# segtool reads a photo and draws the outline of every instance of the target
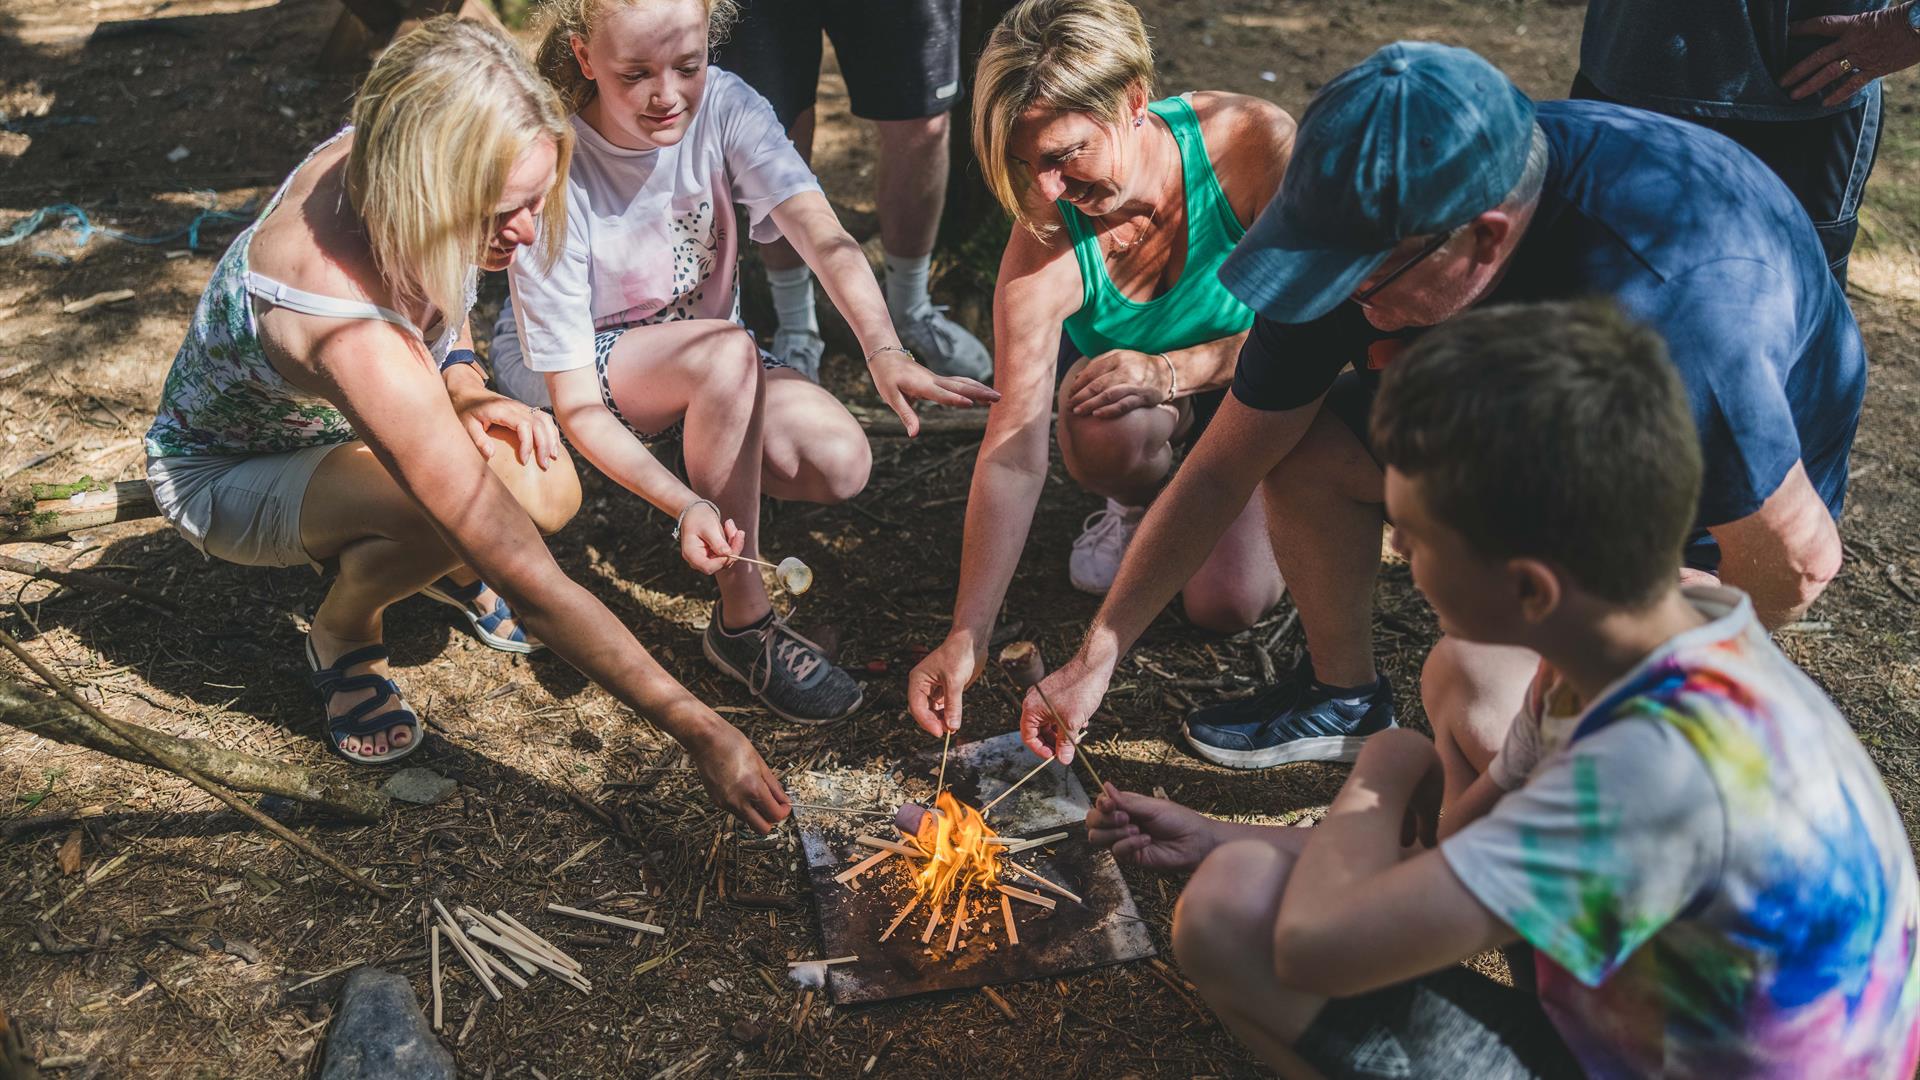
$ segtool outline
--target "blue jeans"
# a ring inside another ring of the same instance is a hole
[[[1787,121],[1744,120],[1691,116],[1679,117],[1728,136],[1751,152],[1780,177],[1809,213],[1818,233],[1831,270],[1844,290],[1848,260],[1858,229],[1858,214],[1862,193],[1875,161],[1882,110],[1881,87],[1875,83],[1865,101],[1850,109],[1815,119]],[[1568,95],[1573,98],[1615,102],[1583,75],[1578,75]]]

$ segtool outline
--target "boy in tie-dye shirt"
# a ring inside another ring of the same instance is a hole
[[[1212,821],[1180,806],[1108,788],[1088,818],[1092,835],[1123,859],[1158,868],[1198,867],[1177,912],[1173,939],[1184,968],[1232,1029],[1283,1071],[1305,1063],[1333,1076],[1623,1076],[1907,1078],[1920,1060],[1920,888],[1903,825],[1871,761],[1829,699],[1771,643],[1743,593],[1714,585],[1680,588],[1677,570],[1700,484],[1700,458],[1683,395],[1658,338],[1604,306],[1542,305],[1478,311],[1432,332],[1389,370],[1373,413],[1374,452],[1387,467],[1386,495],[1397,547],[1448,633],[1464,640],[1525,647],[1541,655],[1540,674],[1501,752],[1442,806],[1442,763],[1433,743],[1407,730],[1372,738],[1323,822],[1312,830],[1266,829]],[[1456,966],[1487,948],[1529,944],[1537,992],[1509,988]]]

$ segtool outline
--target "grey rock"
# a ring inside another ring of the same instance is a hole
[[[402,769],[389,778],[382,786],[381,790],[396,800],[422,805],[435,803],[447,797],[458,786],[457,782],[426,768],[411,767]]]
[[[343,986],[339,1007],[329,1035],[319,1080],[455,1080],[457,1073],[453,1058],[433,1033],[406,978],[380,969],[364,967],[352,972]]]

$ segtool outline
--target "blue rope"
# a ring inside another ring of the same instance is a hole
[[[68,219],[67,228],[76,233],[78,246],[85,246],[96,233],[108,238],[139,245],[165,245],[185,237],[188,249],[197,250],[201,225],[208,222],[251,222],[255,214],[255,204],[250,202],[239,211],[202,210],[184,227],[162,235],[141,237],[93,224],[84,209],[69,203],[54,204],[36,211],[17,223],[0,238],[0,248],[12,246],[23,241],[50,222]]]

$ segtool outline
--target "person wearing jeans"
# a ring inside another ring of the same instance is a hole
[[[1912,1],[1888,5],[1887,0],[1817,0],[1791,4],[1781,0],[1743,0],[1739,3],[1679,4],[1657,0],[1592,0],[1588,9],[1571,97],[1616,102],[1679,117],[1727,135],[1758,157],[1783,180],[1814,221],[1831,270],[1844,287],[1862,194],[1874,163],[1882,118],[1881,77],[1920,62],[1920,8]]]

